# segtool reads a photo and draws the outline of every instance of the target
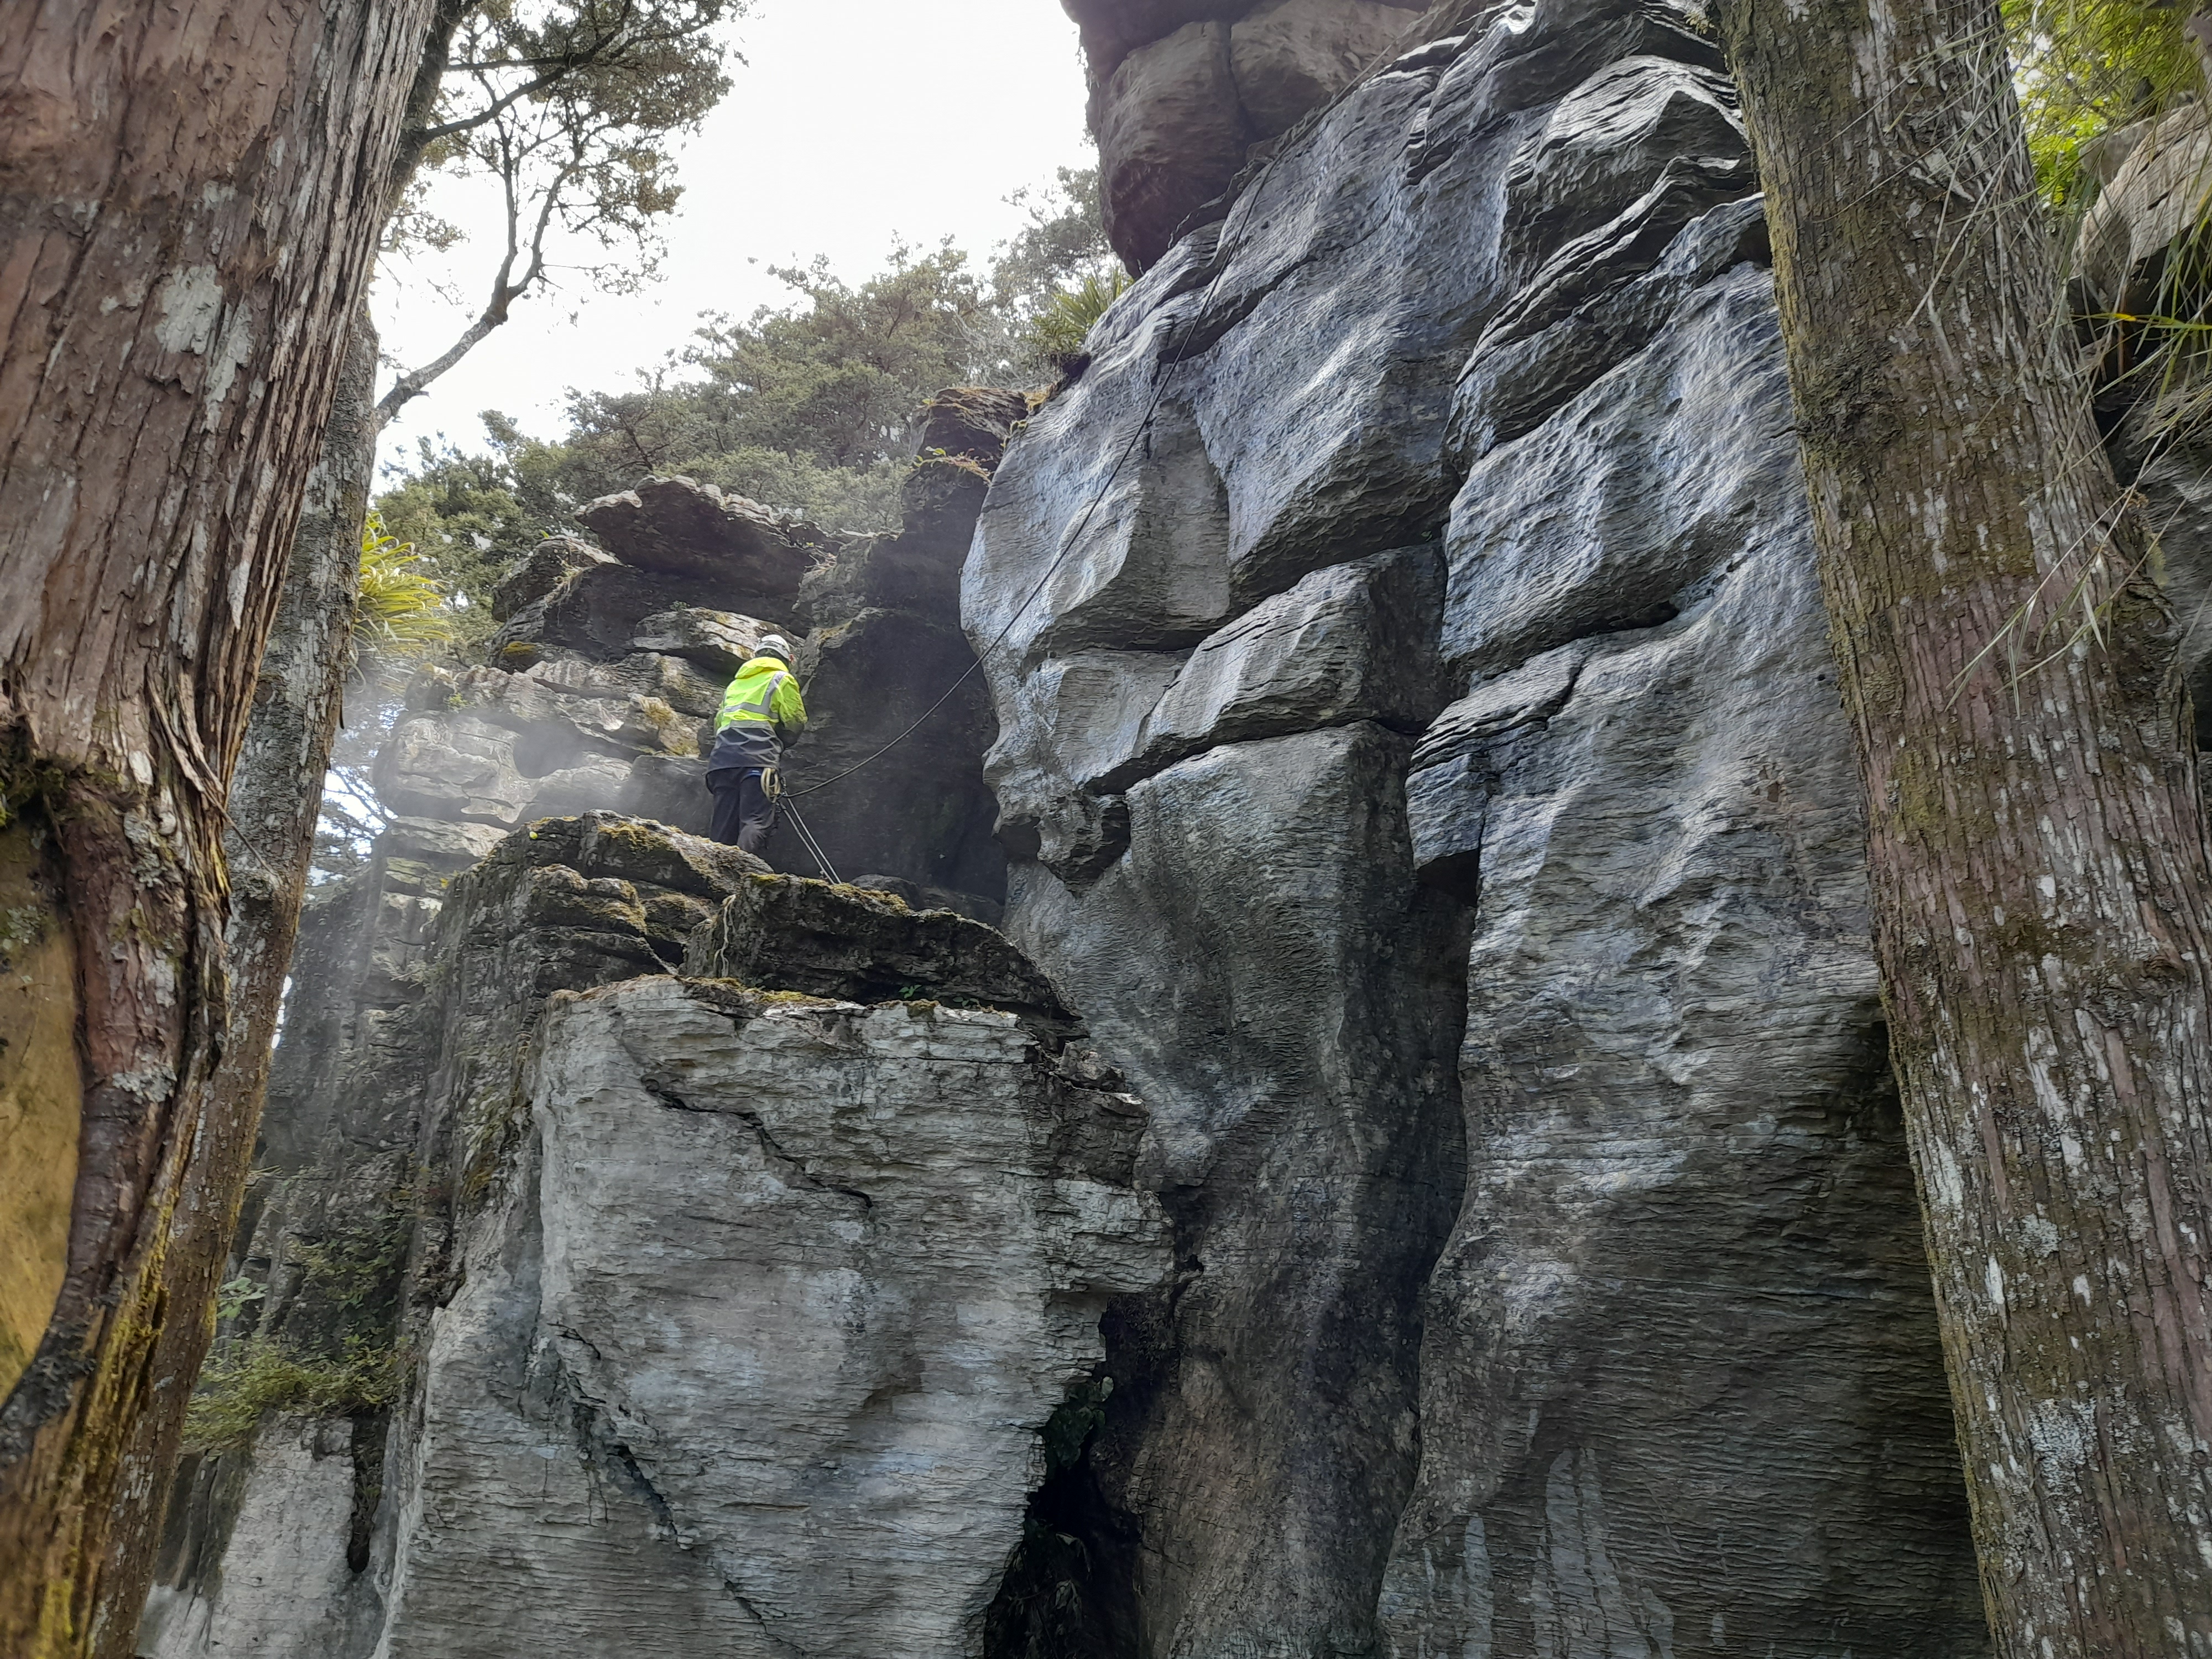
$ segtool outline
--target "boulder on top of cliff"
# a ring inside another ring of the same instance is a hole
[[[1027,393],[997,388],[961,386],[943,389],[923,404],[919,452],[926,458],[934,452],[948,457],[966,456],[988,469],[996,466],[1016,425],[1025,420],[1031,410]]]
[[[710,923],[692,937],[682,969],[688,978],[724,979],[855,1002],[883,1001],[921,992],[940,1001],[980,1004],[1003,1010],[1063,1036],[1073,1033],[1077,1024],[1042,974],[1009,940],[989,927],[950,910],[914,911],[892,895],[792,877],[763,875],[740,884]]]
[[[1414,11],[1375,0],[1266,0],[1231,27],[1231,64],[1237,94],[1249,125],[1258,138],[1275,137],[1339,93],[1409,27]]]
[[[1078,22],[1084,51],[1093,81],[1104,81],[1133,49],[1165,37],[1193,21],[1233,19],[1250,8],[1251,0],[1062,0],[1063,9]]]
[[[1252,135],[1243,122],[1231,64],[1230,28],[1224,21],[1194,22],[1127,55],[1112,74],[1103,92],[1096,129],[1099,149],[1103,223],[1109,240],[1124,260],[1140,270],[1155,263],[1175,242],[1194,212],[1222,193],[1241,169]]]
[[[1235,19],[1255,9],[1252,0],[1062,0],[1064,9],[1079,25],[1082,44],[1094,82],[1103,81],[1134,48],[1160,39],[1194,21]],[[1425,9],[1431,0],[1382,0],[1388,9],[1414,14]]]
[[[504,573],[494,590],[490,606],[494,618],[503,623],[526,606],[550,594],[570,573],[596,564],[613,562],[611,556],[575,536],[550,536]]]
[[[1246,164],[1250,144],[1276,137],[1339,94],[1404,34],[1424,5],[1387,0],[1263,0],[1260,4],[1179,0],[1138,7],[1071,3],[1081,22],[1094,85],[1090,122],[1099,148],[1103,213],[1109,240],[1126,262],[1140,270],[1157,261],[1206,205],[1222,195]]]
[[[647,478],[631,489],[597,499],[577,510],[575,516],[617,558],[639,569],[707,582],[732,602],[751,598],[789,601],[814,562],[811,532],[779,518],[761,504],[684,477],[655,477]]]

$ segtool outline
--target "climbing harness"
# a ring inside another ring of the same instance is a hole
[[[1152,423],[1169,379],[1183,362],[1235,250],[1228,234],[1228,218],[1224,216],[1223,234],[1214,248],[1214,268],[1196,307],[1182,326],[1176,356],[1164,370],[1156,373],[1146,410],[1099,489],[1065,539],[1061,550],[996,637],[979,653],[965,672],[918,719],[880,748],[842,772],[788,793],[787,797],[809,794],[848,778],[890,752],[920,728],[978,672],[988,654],[1000,647],[1081,540],[1082,534]],[[1279,151],[1264,159],[1248,198],[1248,222],[1256,213]]]

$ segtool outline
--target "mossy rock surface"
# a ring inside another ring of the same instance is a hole
[[[711,922],[694,936],[684,963],[687,977],[737,980],[747,985],[855,1002],[925,1001],[1002,1009],[1060,1036],[1072,1034],[1078,1025],[1042,975],[1006,938],[983,924],[949,910],[914,911],[897,896],[801,878],[763,874],[744,880]]]

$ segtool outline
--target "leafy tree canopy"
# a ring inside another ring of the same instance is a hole
[[[1121,283],[1099,226],[1096,173],[1063,170],[1053,185],[1020,195],[1029,222],[983,269],[948,242],[930,249],[896,246],[881,270],[855,284],[834,275],[824,262],[773,270],[792,297],[744,318],[705,316],[691,344],[627,392],[572,392],[562,438],[534,440],[497,410],[484,414],[489,450],[467,455],[449,442],[422,443],[415,463],[378,501],[392,535],[412,544],[432,574],[478,620],[497,572],[544,535],[572,530],[577,504],[630,486],[647,473],[683,473],[840,530],[874,530],[895,522],[897,484],[911,445],[908,424],[922,400],[949,385],[1042,383],[1060,373]]]
[[[660,224],[679,201],[672,141],[696,126],[730,89],[720,26],[744,14],[750,0],[441,0],[418,75],[394,179],[399,203],[387,230],[386,252],[404,254],[422,246],[444,252],[469,239],[464,229],[432,212],[430,191],[439,176],[482,181],[500,204],[498,250],[483,307],[444,353],[404,373],[377,406],[385,422],[507,319],[515,301],[556,282],[562,252],[583,252],[571,274],[606,292],[630,292],[658,273]]]
[[[2003,0],[2002,9],[2031,151],[2045,198],[2065,218],[2080,210],[2094,193],[2100,162],[2106,172],[2122,158],[2100,151],[2125,145],[2126,128],[2204,90],[2197,61],[2185,34],[2185,9],[2162,0]]]

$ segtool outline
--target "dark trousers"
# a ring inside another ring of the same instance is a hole
[[[763,788],[760,768],[737,771],[723,770],[708,773],[707,782],[714,798],[711,837],[719,843],[736,845],[747,853],[760,854],[774,823],[775,806]]]

